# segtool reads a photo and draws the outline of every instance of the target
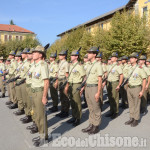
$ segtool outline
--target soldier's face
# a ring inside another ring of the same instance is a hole
[[[27,57],[28,59],[32,59],[33,58],[33,54],[28,54]]]
[[[96,54],[92,53],[88,53],[88,60],[91,60],[96,57]]]
[[[115,57],[111,57],[111,62],[116,62],[117,60],[117,58]]]
[[[0,60],[0,64],[1,63],[4,61]]]
[[[50,56],[50,61],[54,61],[56,59],[51,57]]]
[[[78,56],[71,56],[71,60],[72,62],[77,60]]]
[[[63,55],[59,55],[59,60],[61,60],[65,59],[65,56]]]
[[[22,57],[23,59],[27,57],[27,54],[22,54]]]
[[[34,52],[33,55],[33,60],[39,60],[37,59],[42,58],[42,54],[38,53],[39,52]]]
[[[96,58],[97,61],[101,61],[101,58]]]
[[[146,65],[150,65],[150,62],[146,62]]]
[[[88,58],[84,58],[84,62],[87,62],[88,60]]]
[[[139,60],[139,64],[142,65],[146,62],[143,60]]]
[[[9,55],[9,59],[13,59],[15,57],[13,55]]]
[[[131,64],[135,63],[137,60],[136,58],[132,57],[130,59]]]

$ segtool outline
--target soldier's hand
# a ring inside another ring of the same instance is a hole
[[[106,83],[105,81],[103,84],[102,82],[102,88],[103,90]]]
[[[95,95],[95,99],[97,103],[98,102],[100,98],[100,93],[96,93]]]
[[[68,93],[68,87],[66,86],[64,90],[64,93],[67,97]]]
[[[83,93],[84,89],[84,86],[80,91],[80,97]]]
[[[42,100],[43,105],[46,105],[47,103],[47,98],[45,97],[43,97]]]
[[[119,84],[116,88],[116,89],[118,92],[120,88]]]
[[[58,82],[55,82],[54,87],[56,90],[58,86]]]
[[[139,94],[139,98],[140,98],[144,95],[143,94],[142,90]]]
[[[148,85],[146,85],[145,89],[147,92],[148,88]]]

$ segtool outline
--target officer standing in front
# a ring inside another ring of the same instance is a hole
[[[87,51],[88,53],[88,60],[90,61],[90,65],[89,63],[86,73],[86,86],[81,89],[81,94],[83,91],[85,87],[85,94],[88,106],[89,112],[89,125],[87,128],[83,129],[82,128],[82,132],[90,134],[96,134],[99,130],[99,126],[101,123],[101,117],[100,100],[101,102],[100,97],[102,85],[102,77],[103,73],[102,69],[102,65],[98,64],[100,63],[96,61],[96,56],[98,53],[99,52],[97,47],[92,47]]]
[[[138,121],[140,118],[140,110],[141,98],[143,95],[145,89],[146,83],[146,77],[147,77],[145,72],[141,66],[140,68],[137,64],[137,61],[139,56],[138,53],[134,52],[128,57],[130,57],[130,61],[132,66],[129,72],[130,77],[128,83],[128,91],[127,89],[128,101],[129,105],[130,119],[129,121],[125,122],[125,125],[131,125],[131,127],[134,127],[138,125]]]
[[[39,130],[40,137],[35,138],[33,139],[34,143],[34,146],[38,147],[43,145],[45,140],[49,139],[48,138],[48,131],[47,122],[47,118],[45,114],[45,110],[44,108],[47,103],[47,96],[49,85],[49,73],[47,67],[47,66],[43,60],[43,58],[46,54],[45,53],[44,47],[40,46],[37,46],[33,51],[33,59],[35,62],[34,71],[33,69],[32,76],[32,80],[31,87],[33,106],[34,104],[35,110],[36,122],[35,122],[38,127],[38,132]]]

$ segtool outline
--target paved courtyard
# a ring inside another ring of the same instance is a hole
[[[62,119],[62,120],[54,116],[57,113],[51,114],[48,111],[48,124],[49,128],[48,129],[50,141],[42,148],[35,148],[32,142],[32,138],[38,136],[38,134],[31,135],[29,131],[25,128],[33,123],[23,124],[21,123],[20,118],[24,117],[24,115],[20,116],[16,116],[12,113],[16,110],[10,110],[5,104],[9,97],[5,97],[7,98],[0,99],[0,150],[25,150],[34,149],[32,150],[41,149],[72,149],[70,148],[79,149],[92,149],[90,148],[99,149],[113,149],[115,150],[120,149],[124,150],[125,149],[133,149],[137,148],[142,149],[149,149],[150,145],[150,106],[148,106],[148,112],[145,116],[141,116],[140,124],[136,127],[126,126],[123,123],[129,119],[129,109],[124,110],[120,109],[120,116],[112,121],[110,118],[106,118],[105,115],[109,110],[109,105],[107,104],[104,105],[104,110],[102,113],[102,121],[99,133],[95,135],[90,136],[87,134],[81,132],[81,129],[88,126],[88,109],[83,109],[83,114],[80,126],[75,127],[65,122],[70,118]],[[50,98],[48,107],[51,107],[52,104]],[[105,94],[105,102],[108,100]],[[122,147],[126,144],[130,147]],[[137,140],[140,140],[138,145]],[[60,111],[60,104],[59,109]],[[71,110],[70,113],[71,115]]]

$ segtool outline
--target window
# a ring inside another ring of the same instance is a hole
[[[147,6],[143,8],[143,17],[144,15],[147,19],[148,17],[148,10]]]
[[[6,34],[4,37],[4,41],[8,41],[8,36]]]
[[[101,27],[103,30],[103,24],[102,22]]]
[[[22,41],[22,36],[20,36],[20,41]]]
[[[12,36],[10,34],[9,36],[9,41],[13,40],[12,39]]]
[[[16,38],[17,41],[19,39],[17,35]]]

